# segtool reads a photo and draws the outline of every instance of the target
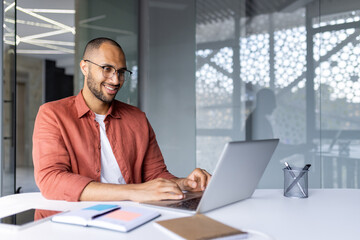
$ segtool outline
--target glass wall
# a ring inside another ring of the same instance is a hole
[[[212,171],[225,143],[232,140],[248,140],[272,138],[280,138],[280,143],[258,187],[282,188],[282,170],[285,161],[294,166],[301,167],[306,163],[311,163],[310,175],[310,187],[343,187],[358,188],[360,170],[358,166],[360,158],[359,131],[359,65],[360,54],[359,15],[360,5],[358,1],[302,1],[253,1],[239,1],[197,0],[196,40],[197,44],[196,100],[197,108],[197,165]]]
[[[316,92],[316,98],[320,99],[319,103],[316,107],[316,112],[320,120],[316,126],[316,131],[319,131],[321,135],[321,160],[322,168],[321,181],[323,187],[355,188],[359,188],[360,181],[359,177],[360,171],[359,167],[360,151],[360,78],[360,1],[350,1],[332,2],[322,0],[320,8],[320,17],[317,24],[313,24],[313,38],[316,43],[314,47],[314,81]]]

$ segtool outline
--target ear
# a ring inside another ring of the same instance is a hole
[[[88,66],[84,60],[81,60],[80,64],[80,68],[84,76],[87,76],[89,70]]]

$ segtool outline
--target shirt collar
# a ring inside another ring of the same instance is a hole
[[[84,99],[82,93],[82,89],[78,94],[75,99],[75,103],[77,110],[78,114],[78,118],[80,118],[82,117],[89,112],[91,112],[90,108],[87,105]],[[118,101],[117,100],[113,100],[113,101],[111,104],[107,114],[105,115],[109,115],[113,117],[114,118],[121,118],[120,109],[119,107],[115,107],[118,105]]]
[[[90,110],[85,101],[82,94],[82,89],[78,94],[75,99],[75,103],[78,115],[78,118],[80,118],[90,111]]]
[[[114,118],[121,118],[121,116],[120,112],[121,108],[118,106],[119,102],[118,101],[114,99],[111,104],[107,114],[108,115],[112,116]]]

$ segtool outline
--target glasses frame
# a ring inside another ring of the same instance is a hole
[[[132,71],[129,70],[125,68],[116,69],[114,66],[110,65],[100,65],[87,59],[84,59],[84,62],[88,62],[93,64],[101,68],[102,68],[102,72],[104,77],[107,78],[112,78],[116,72],[119,79],[121,79],[120,74],[121,74],[121,70],[125,72],[123,73],[127,72],[131,75],[130,76],[132,75]],[[114,69],[114,72],[112,76],[110,77],[106,77],[104,71],[105,71],[105,67],[109,67]],[[124,74],[124,76],[124,82],[126,79]]]

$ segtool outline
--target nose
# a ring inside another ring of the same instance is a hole
[[[123,83],[123,82],[117,72],[114,72],[113,76],[110,78],[109,79],[111,80],[110,83],[116,85],[120,84],[121,86]]]

